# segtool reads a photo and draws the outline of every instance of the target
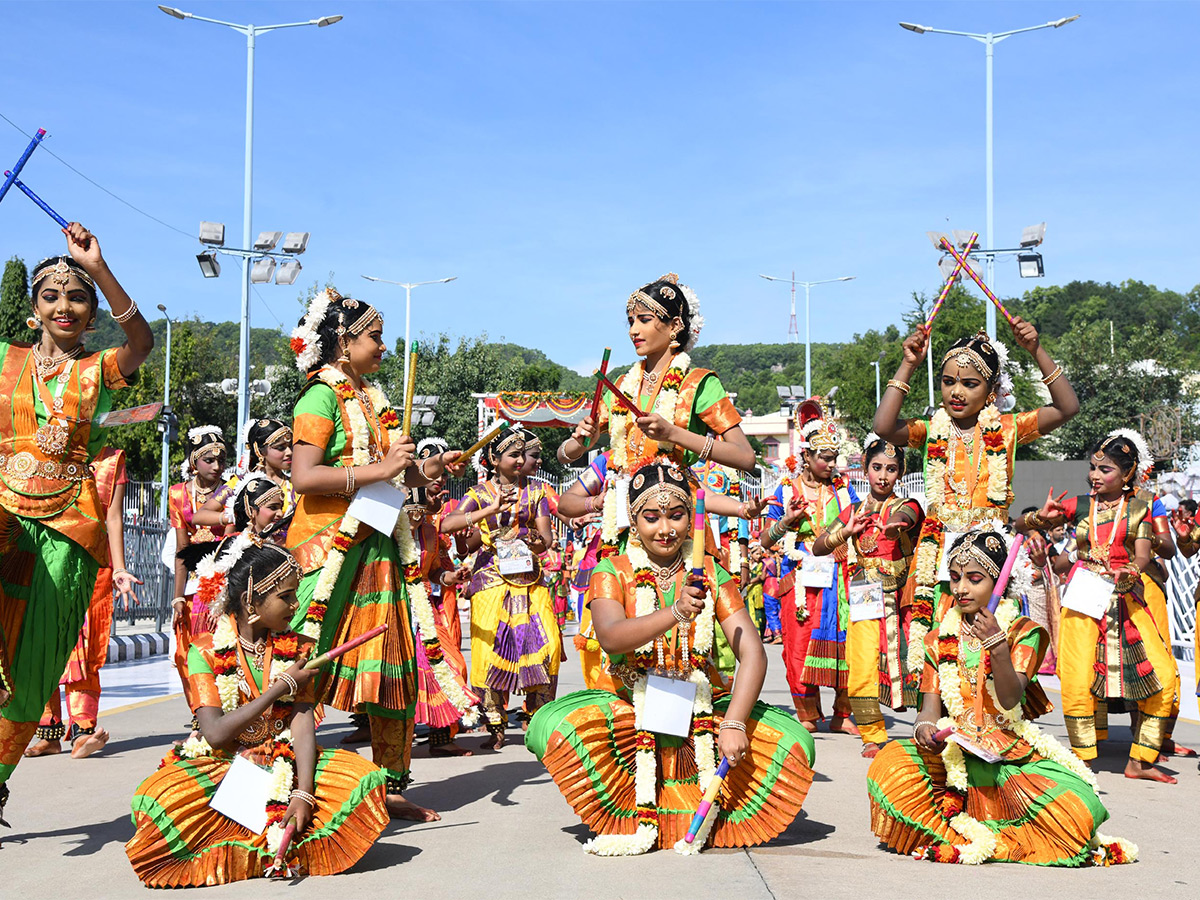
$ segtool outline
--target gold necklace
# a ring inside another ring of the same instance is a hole
[[[39,346],[34,346],[33,354],[38,374],[42,379],[46,378],[59,366],[67,360],[76,358],[83,353],[84,348],[82,344],[76,344],[72,349],[48,356],[42,352]]]
[[[672,587],[675,581],[676,574],[682,566],[683,562],[683,555],[681,550],[677,555],[673,562],[666,566],[657,566],[651,562],[659,589],[664,593]]]

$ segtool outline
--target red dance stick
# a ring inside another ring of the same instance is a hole
[[[601,377],[597,383],[591,411],[591,417],[596,423],[598,420],[603,388],[607,373],[611,351],[611,348],[606,347],[603,354],[601,365],[598,371]]]
[[[984,293],[1004,316],[1011,325],[1014,319],[1001,302],[974,271],[964,257],[958,253],[948,239],[942,238],[942,245],[955,259],[962,268],[975,282]]]
[[[939,312],[952,287],[962,270],[962,263],[956,263],[955,267],[946,282],[932,309],[924,329],[929,331],[935,318]],[[964,256],[974,250],[978,240],[978,232],[972,234],[964,249]]]
[[[1017,556],[1024,542],[1026,536],[1018,533],[1014,540],[1007,557],[994,586],[993,592],[988,604],[988,611],[994,613],[1004,595]]]
[[[600,383],[609,390],[613,394],[616,401],[638,417],[643,417],[647,414],[642,411],[635,403],[598,370],[596,370],[595,375],[600,379]]]
[[[330,661],[339,657],[348,651],[368,641],[385,633],[387,629],[387,625],[380,625],[361,635],[329,650],[307,662],[303,668],[309,670],[319,668]]]
[[[286,854],[295,835],[296,829],[296,823],[293,816],[289,821],[283,833],[278,851],[271,866],[264,871],[264,877],[279,877],[284,878],[292,876],[291,869],[285,863]]]

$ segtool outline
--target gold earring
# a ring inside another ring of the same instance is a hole
[[[261,618],[257,612],[251,610],[247,618],[248,623],[252,625],[256,624]]]
[[[678,339],[679,331],[673,331],[671,335],[670,349],[674,350],[679,348],[681,345]]]
[[[26,324],[29,329],[35,330],[42,325],[41,319],[31,315],[26,320]]]

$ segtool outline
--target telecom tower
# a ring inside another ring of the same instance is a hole
[[[788,342],[798,344],[799,340],[798,327],[796,315],[796,290],[795,273],[793,269],[792,275],[791,288],[791,307],[788,337]]]

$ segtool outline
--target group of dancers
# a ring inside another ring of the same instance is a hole
[[[1073,866],[1133,861],[1137,847],[1098,832],[1107,817],[1090,767],[1112,703],[1125,701],[1135,717],[1127,777],[1175,781],[1155,766],[1178,708],[1179,674],[1170,650],[1160,558],[1200,548],[1200,527],[1183,515],[1170,516],[1144,485],[1153,462],[1136,432],[1112,432],[1092,450],[1087,493],[1054,497],[1007,528],[1015,450],[1066,423],[1080,408],[1067,377],[1041,346],[1034,325],[1014,318],[1012,338],[1039,366],[1050,401],[1038,410],[1014,413],[1006,349],[982,334],[960,338],[939,362],[942,406],[929,420],[899,417],[910,379],[929,351],[928,328],[909,336],[861,457],[870,495],[861,499],[837,467],[845,436],[818,397],[796,410],[801,452],[772,496],[742,498],[735,486],[757,461],[717,374],[692,366],[689,355],[703,323],[695,293],[669,274],[632,292],[624,309],[637,364],[599,394],[596,407],[557,450],[562,463],[580,465],[603,434],[609,441],[560,497],[533,479],[542,448],[532,431],[500,429],[477,454],[479,481],[461,501],[444,501],[445,478],[466,472],[466,454],[435,439],[414,443],[405,417],[371,381],[386,348],[377,308],[327,288],[312,299],[290,342],[306,380],[291,421],[251,420],[239,441],[238,476],[225,479],[230,450],[219,428],[193,427],[185,437],[185,480],[168,492],[177,555],[172,625],[192,730],[133,793],[134,836],[125,847],[137,877],[151,887],[218,884],[287,870],[330,875],[355,865],[394,816],[431,822],[438,814],[407,799],[416,724],[428,725],[431,754],[471,755],[454,737],[481,722],[492,750],[505,745],[511,695],[522,694],[527,743],[594,837],[584,849],[600,856],[752,846],[781,835],[799,812],[813,781],[822,687],[834,691],[830,730],[861,737],[871,828],[886,848],[943,862],[1008,861]],[[76,223],[66,230],[69,253],[37,265],[31,286],[36,345],[0,344],[0,541],[0,815],[11,796],[6,782],[21,756],[54,752],[65,735],[80,756],[103,745],[95,720],[105,599],[134,587],[121,562],[119,482],[94,422],[153,349],[149,327],[109,270],[95,237]],[[576,642],[587,689],[558,697],[566,587],[553,518],[595,535],[582,569],[589,572]],[[1070,568],[1056,638],[1021,611],[1033,574],[1051,571],[1046,530],[1073,523],[1077,548]],[[795,714],[759,701],[767,667],[759,608],[764,553],[782,560],[770,582]],[[265,773],[258,829],[218,810],[223,780],[245,762]],[[316,730],[326,706],[351,713],[372,757],[317,745]],[[391,531],[353,517],[355,495],[370,485],[392,485],[404,502]],[[1070,749],[1034,724],[1052,708],[1037,678],[1048,651],[1057,661]],[[102,293],[128,338],[122,347],[90,354],[82,343]],[[924,501],[896,496],[908,448],[922,456]],[[890,739],[881,708],[919,710],[911,738]],[[462,655],[458,595],[470,602],[470,660]],[[66,722],[57,697],[67,685]]]

